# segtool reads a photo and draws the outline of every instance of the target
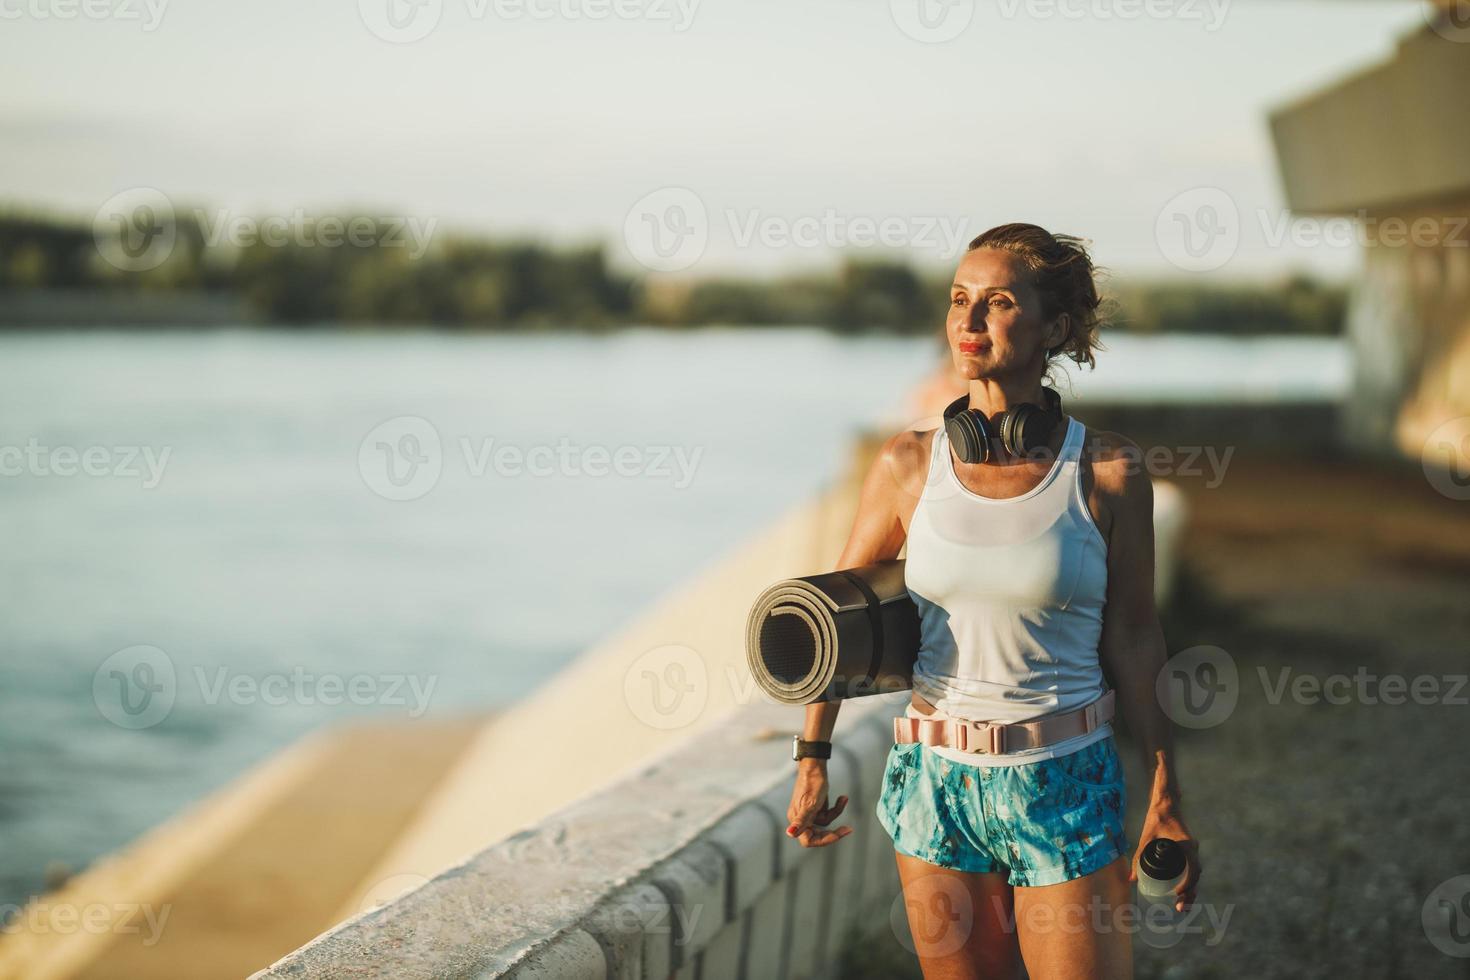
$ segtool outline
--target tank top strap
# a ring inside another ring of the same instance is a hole
[[[1080,461],[1085,438],[1085,426],[1080,420],[1070,416],[1067,433],[1059,453],[1060,460],[1064,463],[1075,463]]]

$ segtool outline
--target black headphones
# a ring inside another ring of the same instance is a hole
[[[1062,418],[1061,397],[1053,388],[1044,385],[1045,409],[1027,401],[1013,406],[989,420],[981,410],[966,408],[969,398],[968,393],[955,400],[943,412],[945,431],[960,460],[966,463],[983,463],[988,461],[991,451],[991,440],[997,436],[1008,452],[1020,458],[1045,445]]]

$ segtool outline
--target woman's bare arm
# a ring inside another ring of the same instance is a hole
[[[1103,664],[1116,687],[1119,710],[1139,748],[1150,787],[1147,813],[1138,843],[1140,850],[1152,838],[1161,836],[1181,841],[1189,855],[1189,872],[1177,891],[1182,906],[1193,903],[1201,867],[1196,843],[1183,822],[1181,793],[1173,747],[1173,729],[1156,696],[1156,680],[1168,656],[1154,597],[1153,487],[1149,474],[1136,464],[1142,457],[1136,445],[1112,433],[1103,433],[1101,457],[1092,464],[1098,496],[1105,502],[1108,515],[1108,582],[1099,652]]]
[[[922,455],[916,451],[919,434],[905,430],[889,439],[878,453],[865,476],[856,513],[849,537],[835,567],[839,569],[856,567],[899,556],[906,537],[905,526],[916,500],[913,468]],[[842,812],[848,798],[842,795],[830,809],[826,804],[826,760],[809,758],[798,762],[798,775],[789,812],[788,835],[795,837],[805,846],[825,846],[850,833],[848,825],[827,831],[826,826]],[[842,701],[836,700],[807,705],[802,739],[830,741]]]

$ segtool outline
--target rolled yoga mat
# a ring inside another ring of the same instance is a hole
[[[747,622],[747,656],[749,668],[758,685],[777,702],[803,704],[909,689],[919,645],[918,611],[904,584],[904,560],[887,560],[860,567],[785,580],[766,588],[755,601]]]

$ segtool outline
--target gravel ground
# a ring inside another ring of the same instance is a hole
[[[1218,487],[1180,479],[1192,507],[1181,578],[1164,626],[1174,665],[1186,665],[1201,646],[1215,647],[1220,690],[1212,706],[1192,716],[1208,727],[1178,729],[1177,749],[1187,817],[1202,846],[1206,869],[1199,900],[1230,916],[1222,932],[1205,931],[1164,952],[1135,942],[1137,977],[1150,978],[1470,977],[1470,876],[1470,843],[1470,586],[1470,504],[1438,495],[1417,466],[1241,454]],[[879,941],[859,954],[870,967],[848,976],[919,977],[916,965],[895,943]],[[1130,836],[1138,834],[1147,793],[1139,781],[1140,764],[1124,730],[1121,740],[1129,776]]]

